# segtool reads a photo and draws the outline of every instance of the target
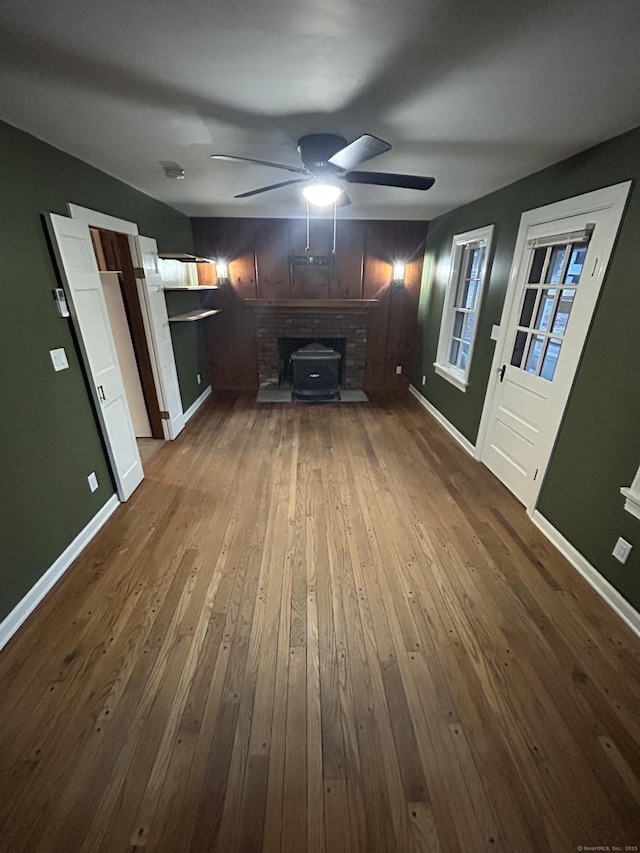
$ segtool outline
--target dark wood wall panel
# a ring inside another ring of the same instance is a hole
[[[216,294],[217,305],[224,312],[208,325],[211,380],[214,388],[258,388],[254,314],[242,301],[247,298],[272,299],[377,299],[380,304],[370,313],[365,388],[387,387],[406,383],[412,360],[427,222],[366,221],[338,220],[336,234],[336,255],[333,264],[313,266],[291,265],[290,255],[304,255],[307,244],[306,220],[195,218],[192,222],[196,252],[207,257],[225,259],[229,266],[229,279]],[[329,256],[333,243],[333,222],[323,219],[311,219],[309,230],[309,254]],[[397,258],[408,262],[404,286],[391,284],[391,265]],[[214,283],[214,267],[199,267],[200,283]],[[402,367],[402,376],[395,373],[398,365]]]

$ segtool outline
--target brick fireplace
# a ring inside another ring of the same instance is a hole
[[[279,388],[279,361],[278,338],[297,338],[311,340],[345,338],[344,389],[363,389],[365,372],[369,311],[377,305],[376,300],[268,300],[246,299],[246,303],[255,312],[259,385],[261,389]]]

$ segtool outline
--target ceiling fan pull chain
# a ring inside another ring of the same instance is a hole
[[[306,244],[305,253],[308,253],[310,250],[310,204],[308,200],[306,202]]]
[[[337,218],[337,201],[334,201],[333,206],[333,239],[332,254],[335,255],[336,251],[336,240]]]

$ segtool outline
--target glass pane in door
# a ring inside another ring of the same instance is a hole
[[[541,377],[550,381],[553,379],[562,342],[560,339],[550,338],[548,341],[542,366],[540,373]]]
[[[578,284],[582,271],[588,248],[588,243],[577,243],[572,246],[571,253],[564,280],[565,284]]]
[[[541,331],[545,331],[549,328],[555,300],[556,289],[547,289],[542,291],[542,294],[535,322],[534,328]]]
[[[525,366],[527,372],[535,375],[537,372],[540,359],[545,339],[541,334],[532,336]]]
[[[560,295],[556,309],[551,333],[564,336],[576,293],[575,289],[562,289]]]
[[[560,282],[563,271],[564,263],[567,250],[567,244],[553,245],[553,247],[545,281],[548,283],[556,284]]]

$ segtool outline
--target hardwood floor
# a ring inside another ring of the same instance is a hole
[[[273,851],[347,853],[576,851],[603,844],[629,850],[640,842],[640,641],[536,530],[517,503],[485,468],[468,457],[413,399],[373,395],[370,404],[257,405],[251,395],[226,394],[210,400],[175,442],[167,442],[148,463],[145,482],[111,519],[0,656],[0,850],[15,853],[148,850],[178,853]]]

